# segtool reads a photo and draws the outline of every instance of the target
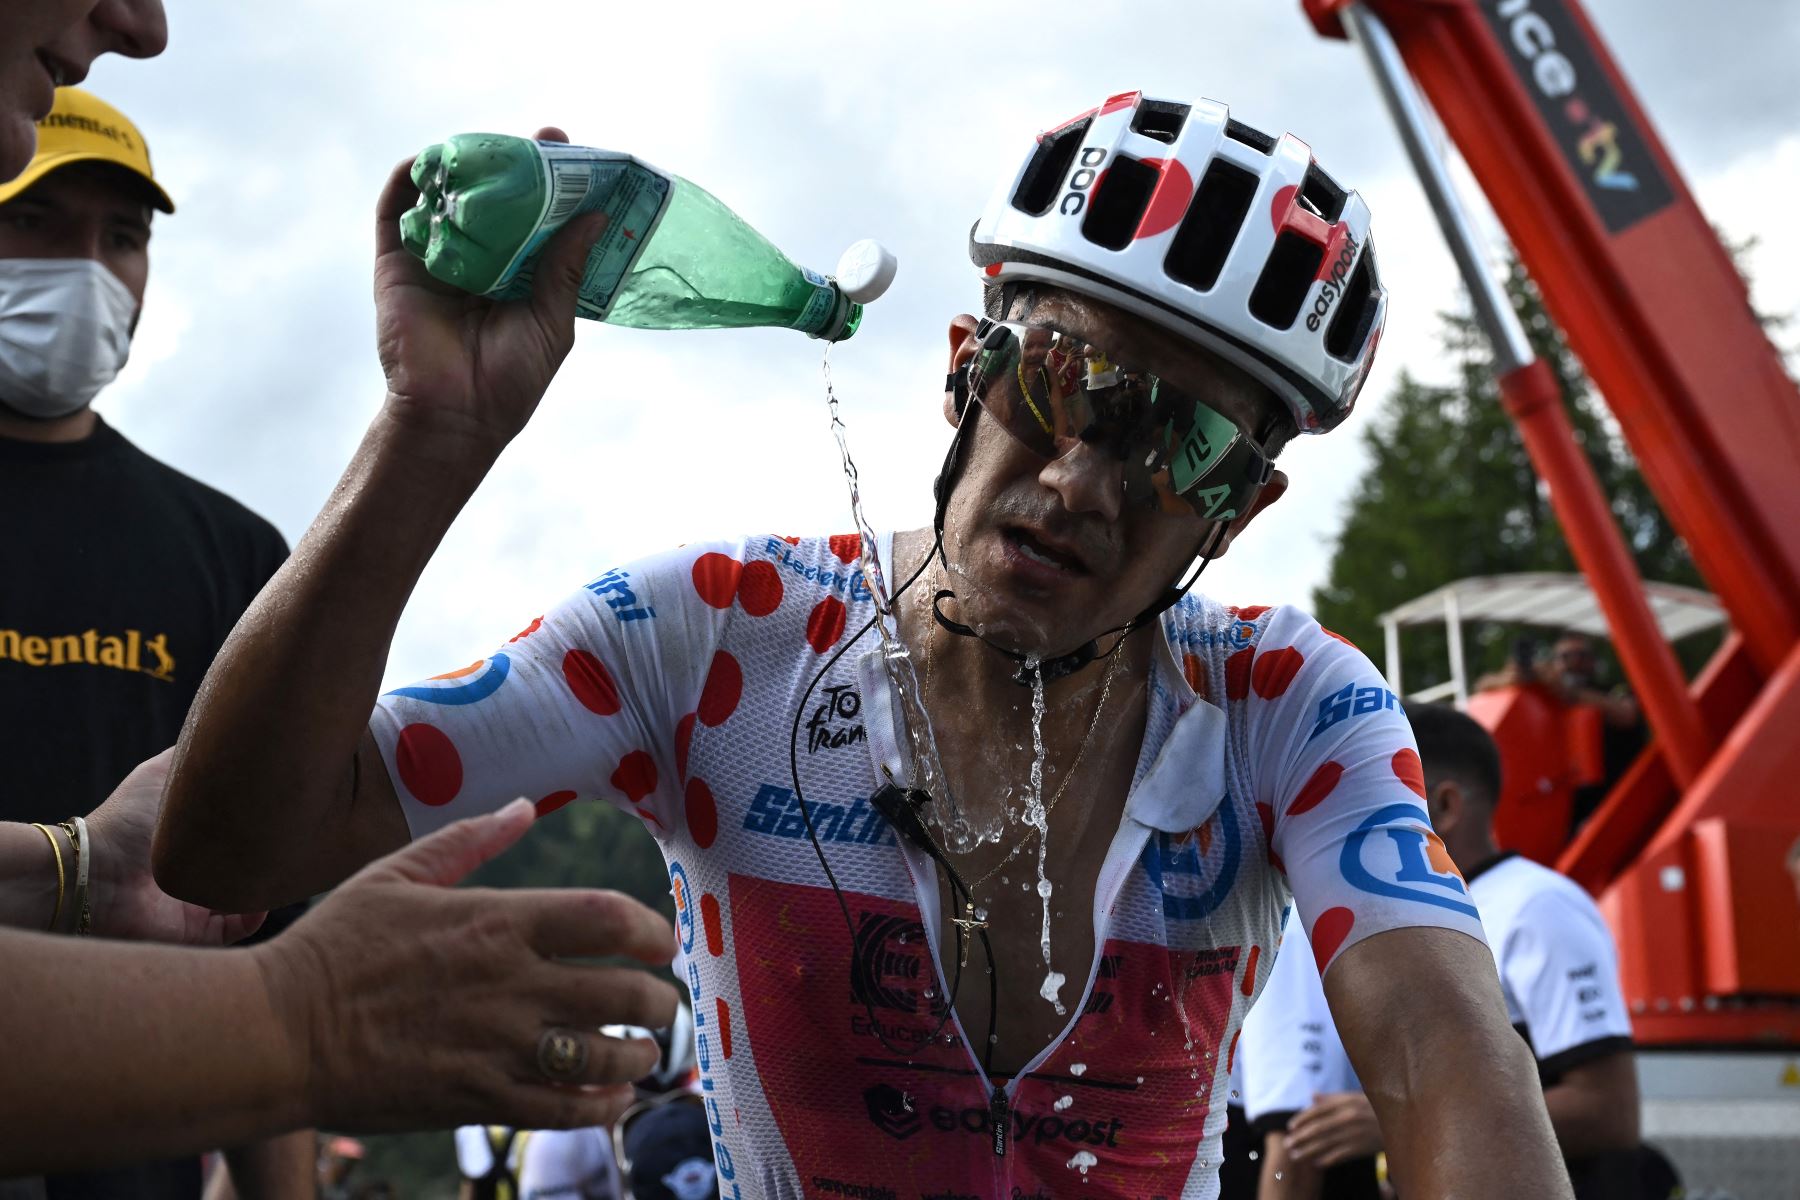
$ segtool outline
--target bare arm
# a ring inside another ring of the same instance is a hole
[[[1624,1049],[1570,1069],[1543,1094],[1559,1145],[1566,1158],[1574,1159],[1605,1151],[1630,1149],[1638,1145],[1640,1105],[1634,1053]]]
[[[397,218],[417,198],[403,163],[392,175],[378,205],[375,280],[380,353],[388,384],[387,398],[326,506],[286,563],[254,601],[219,653],[190,712],[177,752],[154,852],[157,878],[172,894],[227,910],[266,908],[321,891],[408,837],[392,784],[366,727],[397,622],[411,590],[455,517],[510,439],[523,427],[572,343],[575,296],[583,263],[605,220],[591,215],[570,223],[547,247],[531,301],[502,304],[471,297],[433,279],[399,243]]]
[[[1287,1135],[1281,1131],[1272,1131],[1265,1135],[1257,1200],[1322,1200],[1323,1172],[1321,1167],[1294,1157],[1290,1152]]]
[[[1333,1017],[1385,1135],[1391,1169],[1410,1194],[1438,1198],[1509,1200],[1520,1195],[1566,1200],[1573,1196],[1546,1111],[1530,1051],[1508,1022],[1493,959],[1482,943],[1449,929],[1411,928],[1378,933],[1342,952],[1323,980]]]
[[[0,1177],[196,1152],[313,1124],[356,1129],[434,1128],[493,1118],[533,1129],[590,1125],[613,1121],[631,1099],[630,1086],[609,1086],[640,1076],[655,1064],[656,1045],[578,1033],[588,1046],[585,1070],[567,1086],[552,1085],[535,1065],[537,1036],[552,1024],[582,1031],[615,1021],[659,1027],[675,1014],[675,989],[634,968],[575,965],[560,959],[622,953],[644,962],[667,963],[673,935],[663,918],[624,896],[600,892],[466,889],[451,886],[522,835],[533,819],[529,803],[517,803],[493,815],[455,823],[368,868],[275,940],[242,952],[223,953],[0,930],[0,1028],[7,1030],[6,1087],[0,1089]],[[217,1052],[224,1028],[232,1033],[230,1054]]]
[[[225,1151],[228,1178],[235,1200],[315,1200],[318,1194],[316,1133],[310,1129],[302,1129]]]

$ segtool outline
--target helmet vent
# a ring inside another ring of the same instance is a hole
[[[1252,127],[1233,119],[1228,119],[1225,131],[1227,137],[1252,147],[1264,155],[1272,155],[1276,145],[1276,139]]]
[[[1302,200],[1328,222],[1336,222],[1340,217],[1347,199],[1347,193],[1315,164],[1310,164],[1304,177],[1300,194]]]
[[[1119,250],[1127,246],[1142,220],[1160,175],[1156,169],[1132,157],[1120,155],[1114,158],[1090,193],[1090,202],[1082,223],[1082,233],[1091,241],[1108,249]]]
[[[1030,161],[1027,165],[1012,201],[1013,208],[1034,216],[1041,216],[1048,212],[1059,192],[1093,118],[1086,117],[1048,134],[1042,135]]]
[[[1292,231],[1284,231],[1278,235],[1264,270],[1249,300],[1248,307],[1253,316],[1274,328],[1286,329],[1292,326],[1323,261],[1324,247]]]
[[[1209,165],[1177,231],[1164,265],[1168,274],[1180,282],[1202,291],[1213,289],[1256,195],[1258,176],[1223,159],[1215,157]]]
[[[1373,321],[1376,305],[1372,302],[1378,286],[1375,273],[1373,249],[1366,245],[1364,251],[1345,286],[1345,291],[1337,312],[1327,330],[1325,348],[1328,354],[1342,361],[1353,362],[1359,357]]]
[[[1186,104],[1148,99],[1142,99],[1136,108],[1131,125],[1132,131],[1144,136],[1168,144],[1173,144],[1184,125],[1191,106]]]

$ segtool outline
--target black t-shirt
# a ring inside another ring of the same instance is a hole
[[[75,443],[41,444],[0,437],[0,741],[0,819],[50,822],[93,810],[134,766],[173,744],[210,661],[245,608],[285,558],[286,544],[273,526],[227,496],[150,457],[102,421],[91,437]]]
[[[53,822],[93,810],[134,766],[174,743],[199,684],[228,632],[287,554],[276,528],[223,494],[150,457],[102,421],[91,436],[77,443],[41,444],[0,437],[0,820]],[[47,1180],[49,1200],[96,1197],[106,1200],[190,1200],[200,1195],[199,1161],[165,1163]]]

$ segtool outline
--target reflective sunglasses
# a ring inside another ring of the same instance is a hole
[[[1225,521],[1245,513],[1272,472],[1272,462],[1248,431],[1206,403],[1151,374],[1121,367],[1106,351],[1058,330],[1020,323],[983,320],[975,331],[979,349],[968,367],[968,393],[1018,441],[1046,461],[1062,457],[1082,443],[1096,447],[1122,462],[1126,499],[1178,514],[1184,505],[1206,520]]]

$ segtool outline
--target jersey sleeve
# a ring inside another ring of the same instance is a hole
[[[1321,974],[1349,947],[1379,932],[1408,927],[1448,927],[1485,941],[1477,909],[1427,815],[1423,771],[1411,730],[1398,700],[1361,651],[1294,608],[1275,609],[1228,687],[1247,693],[1249,746],[1258,806],[1274,865],[1286,875]]]
[[[618,1200],[609,1132],[600,1126],[574,1129],[534,1131],[521,1152],[518,1176],[520,1200]]]
[[[658,838],[678,829],[683,806],[678,781],[684,729],[689,730],[729,613],[742,546],[694,546],[607,571],[469,667],[388,692],[379,701],[370,723],[414,838],[461,818],[493,810],[521,796],[534,800],[541,815],[576,800],[604,799],[641,818]]]
[[[1500,951],[1501,979],[1519,1009],[1544,1082],[1552,1083],[1575,1066],[1629,1047],[1631,1028],[1618,977],[1617,957],[1610,933],[1592,900],[1573,886],[1542,891],[1527,902]]]

